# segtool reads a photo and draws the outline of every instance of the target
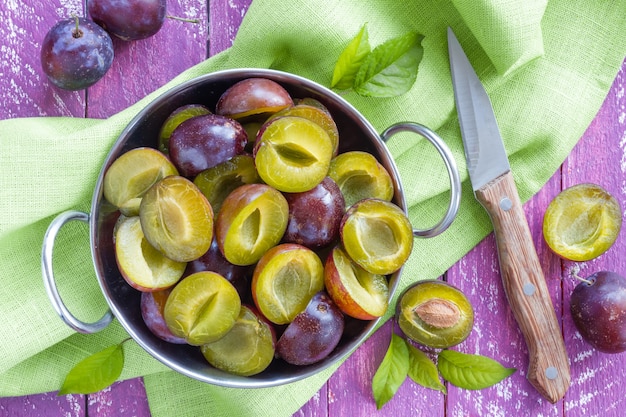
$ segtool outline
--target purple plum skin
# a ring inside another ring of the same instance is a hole
[[[575,325],[584,340],[600,352],[609,353],[620,353],[626,351],[626,279],[615,272],[601,271],[592,275],[577,285],[571,295],[570,304],[571,314]]]
[[[330,177],[326,177],[323,181],[311,190],[299,193],[284,193],[289,205],[289,218],[284,240],[288,242],[300,244],[314,250],[326,247],[338,239],[339,233],[339,228],[344,212],[345,203],[340,188]]]
[[[327,357],[335,348],[340,341],[344,328],[344,316],[328,295],[323,290],[314,295],[304,311],[296,316],[294,320],[289,324],[277,342],[277,355],[288,363],[295,365],[309,365],[320,361]]]
[[[248,140],[247,134],[241,124],[228,117],[212,114],[208,114],[191,118],[181,123],[172,133],[169,143],[169,149],[171,160],[183,176],[191,179],[201,172],[226,161],[239,154],[243,153]]]
[[[104,76],[111,66],[114,56],[114,50],[112,41],[108,33],[94,22],[83,18],[78,18],[78,32],[75,18],[60,20],[51,28],[43,39],[40,56],[42,69],[52,84],[62,89],[73,91],[84,89],[94,84]]]
[[[125,41],[131,41],[143,39],[153,36],[159,31],[163,24],[166,14],[166,0],[89,0],[88,5],[88,10],[89,14],[93,20],[104,28],[109,33]]]

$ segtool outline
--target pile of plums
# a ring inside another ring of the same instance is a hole
[[[50,82],[57,87],[68,90],[80,90],[91,86],[103,77],[109,69],[113,61],[114,51],[111,35],[126,41],[145,39],[157,33],[163,24],[166,13],[166,0],[89,0],[88,5],[88,12],[91,18],[74,17],[59,21],[51,28],[44,38],[41,50],[41,65]]]
[[[120,273],[133,288],[142,291],[141,310],[146,325],[157,336],[169,342],[199,346],[205,358],[216,368],[238,375],[252,375],[263,371],[276,358],[295,365],[314,364],[331,354],[343,336],[346,318],[369,321],[383,315],[388,308],[389,290],[388,275],[400,269],[409,257],[413,243],[412,228],[404,212],[393,202],[394,190],[391,176],[372,154],[360,151],[339,152],[339,132],[330,111],[320,102],[310,98],[294,99],[279,83],[265,78],[247,78],[224,90],[213,109],[202,103],[188,103],[174,110],[163,123],[154,147],[138,147],[119,156],[104,173],[103,196],[121,212],[114,231],[115,253]]]

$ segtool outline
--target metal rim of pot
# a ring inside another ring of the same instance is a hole
[[[241,377],[212,368],[207,362],[198,367],[184,355],[164,354],[163,341],[154,341],[137,322],[137,318],[121,310],[126,307],[117,301],[119,289],[111,289],[111,275],[116,273],[103,257],[103,241],[100,233],[104,220],[115,208],[107,207],[102,195],[103,175],[115,158],[135,146],[130,143],[137,128],[150,123],[150,116],[160,110],[164,116],[194,95],[194,89],[209,86],[208,94],[219,94],[229,85],[246,78],[257,77],[269,78],[281,84],[292,94],[297,91],[319,99],[328,107],[335,118],[340,111],[341,121],[355,126],[371,138],[372,151],[380,162],[389,172],[394,183],[394,201],[407,214],[407,208],[399,173],[386,145],[390,138],[400,132],[412,132],[425,138],[434,146],[444,162],[450,182],[450,198],[446,212],[439,222],[426,229],[413,229],[413,236],[427,238],[439,235],[450,226],[457,214],[461,196],[461,181],[454,157],[445,142],[432,130],[418,123],[404,122],[392,125],[379,135],[371,124],[350,103],[334,92],[315,82],[297,75],[275,70],[243,68],[213,72],[185,82],[162,94],[140,111],[121,133],[106,158],[95,186],[90,213],[72,210],[61,213],[51,221],[43,240],[41,263],[44,286],[55,311],[66,324],[77,332],[89,334],[103,330],[116,318],[133,339],[152,356],[170,368],[194,379],[221,386],[240,388],[254,388],[276,386],[297,381],[322,371],[351,354],[376,328],[380,318],[366,323],[344,341],[325,359],[315,364],[302,367],[287,366],[286,371],[266,370],[257,376]],[[64,225],[74,220],[89,223],[91,252],[99,285],[109,308],[99,320],[89,323],[76,318],[65,305],[57,288],[53,267],[53,252],[56,236]],[[394,295],[402,268],[389,276],[389,298]],[[137,304],[135,315],[141,318]],[[220,84],[221,89],[212,84]],[[181,345],[173,345],[172,350]]]

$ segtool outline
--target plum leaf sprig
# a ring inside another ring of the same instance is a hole
[[[121,342],[108,347],[87,357],[74,366],[66,376],[58,395],[75,394],[89,394],[97,392],[113,384],[120,377],[124,364],[123,344],[127,341],[132,339],[128,338]]]
[[[447,393],[446,388],[441,379],[460,388],[471,390],[480,390],[494,385],[516,372],[516,368],[507,368],[495,360],[485,356],[468,354],[446,349],[439,351],[436,364],[425,353],[397,334],[393,334],[389,347],[372,380],[372,390],[377,409],[381,409],[395,394],[407,376],[416,383],[425,387]]]
[[[351,89],[361,96],[386,98],[401,95],[410,90],[416,80],[419,66],[423,55],[423,48],[421,44],[423,36],[415,31],[410,31],[397,37],[390,39],[379,45],[372,50],[369,41],[369,36],[366,23],[364,24],[357,35],[353,38],[339,56],[334,68],[330,87],[342,90],[347,90]]]

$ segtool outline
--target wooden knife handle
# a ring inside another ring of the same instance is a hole
[[[508,172],[475,192],[476,197],[489,214],[493,223],[503,284],[510,306],[527,344],[529,356],[528,380],[545,398],[554,403],[563,397],[570,384],[570,374],[569,363],[561,331],[549,293],[528,225],[512,174]]]

